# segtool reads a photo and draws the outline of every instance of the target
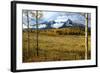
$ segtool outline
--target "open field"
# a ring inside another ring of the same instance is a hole
[[[56,34],[50,31],[51,32],[47,32],[50,30],[44,32],[44,30],[42,33],[42,30],[37,32],[39,33],[38,37],[38,48],[37,45],[37,38],[36,31],[29,32],[29,35],[28,34],[28,32],[26,31],[23,32],[23,62],[38,62],[51,61],[55,61],[70,60],[82,60],[86,57],[84,57],[85,53],[85,38],[84,34],[82,35],[71,35],[65,34],[67,35]],[[89,35],[88,40],[88,59],[92,58],[91,57],[90,53],[91,49],[90,44],[91,40]],[[29,39],[28,41],[28,36],[29,36]],[[29,43],[28,42],[29,40]]]

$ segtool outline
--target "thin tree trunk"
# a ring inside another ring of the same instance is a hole
[[[85,60],[89,59],[88,58],[88,13],[86,13],[85,16]]]
[[[30,40],[29,29],[29,19],[28,10],[27,12],[27,19],[28,29],[28,33],[27,31],[28,35],[28,40],[27,44],[28,44],[27,52],[27,56],[29,56],[29,52],[30,46],[30,42],[29,38]]]
[[[37,50],[36,48],[37,52],[37,57],[38,55],[38,10],[36,10],[36,22],[37,34]]]

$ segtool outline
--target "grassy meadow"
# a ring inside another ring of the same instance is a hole
[[[80,29],[79,28],[75,29],[71,29],[64,28],[60,29],[52,29],[42,30],[38,30],[38,42],[37,41],[37,31],[35,30],[29,31],[29,34],[28,31],[23,31],[23,62],[38,62],[53,61],[60,61],[69,60],[67,61],[72,60],[84,60],[85,58],[85,37],[84,30],[80,31]],[[90,43],[91,43],[90,34],[88,37],[88,59],[92,58],[91,57],[91,53],[90,55],[91,50]],[[37,43],[38,43],[38,47],[37,48]]]

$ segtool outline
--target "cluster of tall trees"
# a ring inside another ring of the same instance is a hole
[[[40,30],[39,32],[40,34],[51,35],[85,35],[85,28],[75,27],[70,27],[66,28],[56,29],[52,29]],[[90,28],[88,31],[88,35],[90,35]]]

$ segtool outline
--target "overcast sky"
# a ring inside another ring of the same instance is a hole
[[[40,23],[52,21],[59,22],[64,22],[68,20],[69,19],[71,19],[73,22],[78,23],[85,24],[85,17],[79,13],[65,12],[61,12],[47,11],[40,11],[39,13],[42,15],[38,21]],[[29,19],[29,24],[32,25],[36,24],[36,11],[28,11]],[[26,14],[27,16],[27,11],[25,10],[23,10],[23,18],[22,16],[23,20],[23,24],[26,25],[27,25],[27,18]],[[89,13],[89,25],[90,27],[90,22],[91,16]],[[56,24],[56,27],[62,26],[60,24]],[[39,15],[39,14],[38,13],[38,15]],[[43,26],[44,26],[44,25],[43,24]],[[23,28],[24,28],[24,27],[23,26]]]

